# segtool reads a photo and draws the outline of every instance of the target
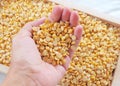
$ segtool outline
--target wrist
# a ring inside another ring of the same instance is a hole
[[[19,65],[17,65],[13,64],[16,66],[11,66],[6,78],[5,81],[4,81],[2,86],[37,86],[34,81],[35,80],[31,80],[33,79],[28,75],[30,75],[28,70],[27,69],[25,70],[23,69],[25,68]]]

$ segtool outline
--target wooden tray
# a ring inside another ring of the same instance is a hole
[[[78,6],[71,4],[73,3],[67,2],[64,0],[49,0],[58,4],[64,5],[63,6],[78,10],[88,14],[89,15],[90,15],[97,18],[101,19],[101,20],[106,22],[117,27],[120,27],[120,19],[117,19],[113,17],[103,13],[101,13],[95,10],[88,7],[84,6],[81,4]],[[114,76],[112,83],[112,86],[120,86],[120,59],[118,59],[118,61],[117,68],[116,68],[113,76]],[[9,67],[5,66],[1,64],[0,65],[0,72],[6,74],[7,74]]]

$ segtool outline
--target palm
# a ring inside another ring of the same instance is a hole
[[[27,70],[31,70],[28,72],[33,74],[30,77],[34,80],[35,80],[41,84],[38,84],[38,86],[55,86],[63,76],[65,72],[65,67],[63,66],[57,65],[59,66],[54,66],[45,62],[42,60],[39,52],[34,41],[32,38],[25,38],[21,40],[18,43],[14,42],[14,39],[13,42],[13,56],[17,57],[12,59],[12,64],[13,62],[16,63],[20,63],[20,65],[25,63],[25,65],[30,69],[25,69]],[[20,49],[19,50],[19,46],[25,46],[20,48],[22,49]],[[27,67],[23,68],[23,71],[25,71],[24,69]],[[21,59],[21,57],[22,53],[24,56],[23,55]],[[23,49],[21,50],[23,51],[18,51],[20,50]],[[47,83],[44,82],[47,81]],[[15,50],[18,49],[17,51]],[[37,58],[32,58],[35,57]],[[25,35],[27,35],[26,33]],[[24,59],[24,63],[23,61]],[[22,64],[21,62],[22,60]]]
[[[59,81],[62,77],[65,72],[65,69],[61,66],[62,67],[57,67],[57,68],[47,63],[43,63],[43,65],[39,65],[35,67],[39,68],[41,69],[37,69],[35,73],[33,74],[32,78],[37,79],[37,81],[41,84],[39,85],[38,86],[42,85],[40,86],[55,86]],[[64,71],[63,72],[63,73],[60,72]]]

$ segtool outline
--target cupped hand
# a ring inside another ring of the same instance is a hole
[[[32,28],[33,26],[37,26],[43,23],[44,23],[45,19],[46,18],[43,18],[27,23],[13,39],[12,44],[12,59],[10,67],[9,74],[17,73],[24,78],[25,77],[27,77],[31,83],[32,82],[35,86],[56,86],[62,78],[64,75],[70,63],[70,61],[72,57],[75,50],[70,49],[69,52],[70,55],[65,58],[66,59],[66,63],[64,65],[60,65],[54,66],[45,62],[40,58],[42,58],[39,51],[38,50],[34,41],[32,38]],[[74,31],[74,35],[76,36],[76,42],[74,46],[76,49],[78,45],[82,35],[82,29],[81,25],[78,24],[79,20],[78,13],[75,11],[71,11],[71,10],[67,8],[63,8],[59,6],[55,6],[49,18],[51,21],[52,22],[66,21],[70,22],[70,25],[76,27]],[[28,85],[30,86],[30,84]]]

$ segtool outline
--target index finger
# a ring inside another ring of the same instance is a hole
[[[57,6],[54,7],[51,14],[50,14],[49,18],[51,22],[58,22],[60,19],[62,15],[63,9],[62,7],[57,5]]]
[[[22,29],[25,29],[30,32],[32,31],[32,27],[38,26],[42,24],[42,22],[43,24],[46,18],[44,17],[42,18],[41,18],[37,20],[27,23]]]

